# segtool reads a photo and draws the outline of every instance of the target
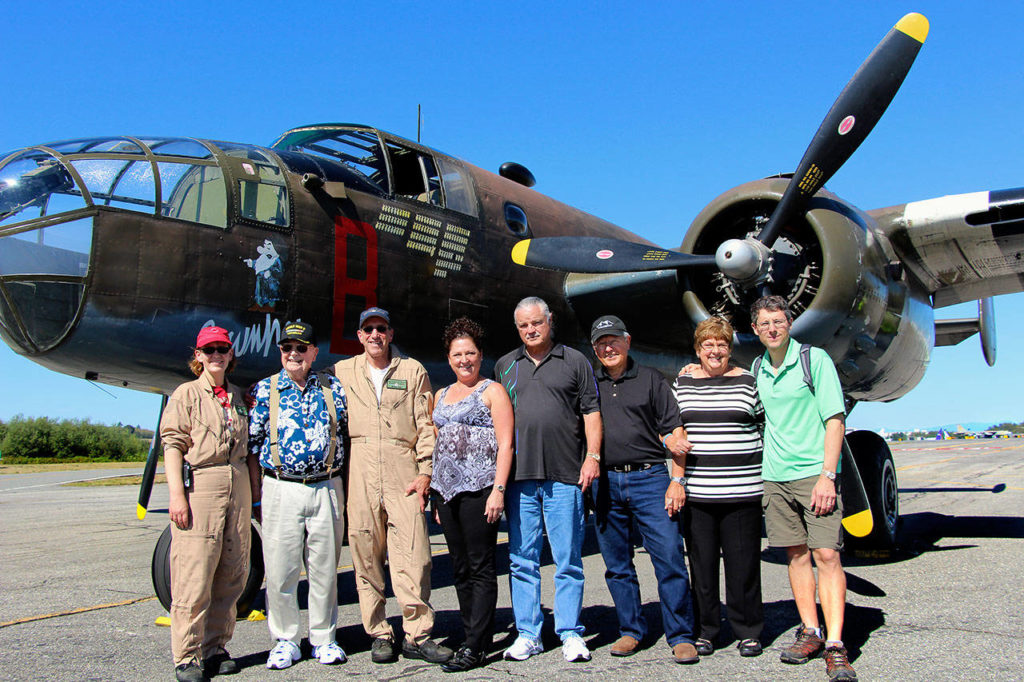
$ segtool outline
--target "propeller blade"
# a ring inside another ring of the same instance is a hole
[[[512,260],[519,265],[566,272],[591,273],[640,272],[699,266],[710,266],[715,264],[715,257],[711,255],[694,255],[618,239],[590,237],[570,237],[566,236],[521,240],[512,248]]]
[[[779,232],[850,157],[874,127],[891,102],[906,76],[927,36],[929,28],[928,20],[922,14],[913,13],[905,15],[882,40],[863,63],[840,94],[809,145],[790,183],[768,222],[756,239],[771,247]]]
[[[149,502],[155,478],[157,466],[162,452],[158,418],[157,427],[155,431],[147,458],[140,486],[137,508],[137,518],[142,521],[147,514]],[[168,400],[166,395],[162,397],[160,414],[161,418]]]

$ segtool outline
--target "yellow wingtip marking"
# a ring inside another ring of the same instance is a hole
[[[529,246],[531,240],[527,239],[518,242],[513,246],[511,254],[513,262],[519,265],[526,265],[526,259]]]
[[[137,516],[138,520],[144,520],[147,513],[147,509],[140,504],[137,504]]]
[[[873,526],[873,520],[870,508],[863,511],[846,517],[842,520],[842,524],[847,531],[851,535],[855,537],[864,537],[871,533]]]
[[[929,23],[926,17],[918,13],[911,13],[904,16],[894,27],[922,44],[923,44],[927,37],[929,30]]]

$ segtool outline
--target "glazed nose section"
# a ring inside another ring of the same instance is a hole
[[[69,331],[82,304],[89,265],[92,240],[93,216],[73,176],[57,157],[47,151],[35,148],[7,157],[0,167],[0,337],[17,351],[26,354],[37,354],[55,346]]]

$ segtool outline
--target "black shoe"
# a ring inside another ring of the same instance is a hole
[[[237,662],[233,660],[225,649],[221,648],[218,652],[205,658],[203,666],[204,673],[208,677],[212,677],[220,675],[227,675],[236,674],[239,670]]]
[[[202,669],[198,663],[193,660],[188,663],[180,665],[175,668],[175,677],[178,682],[206,682],[208,678],[204,674]]]
[[[699,656],[709,656],[714,654],[714,645],[709,639],[699,638],[695,640],[694,644]]]
[[[371,653],[371,658],[372,662],[380,664],[394,662],[397,658],[393,641],[386,638],[377,638],[372,642]]]
[[[407,639],[403,642],[402,653],[405,658],[425,660],[432,663],[443,663],[449,660],[453,657],[453,653],[451,649],[437,644],[432,640],[428,639],[424,640],[421,644],[417,645]]]
[[[746,657],[753,657],[761,655],[763,650],[760,642],[756,639],[749,638],[739,642],[737,646],[740,655]]]
[[[458,672],[470,670],[483,664],[485,657],[484,653],[478,650],[474,650],[467,646],[463,645],[458,650],[451,659],[441,664],[441,669],[445,672]]]

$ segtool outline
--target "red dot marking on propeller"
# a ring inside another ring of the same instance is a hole
[[[855,121],[855,117],[852,115],[847,115],[841,122],[838,128],[838,132],[840,135],[844,135],[848,133],[854,127]]]
[[[603,260],[612,258],[614,255],[614,251],[605,249],[599,251],[595,254],[597,258]]]

